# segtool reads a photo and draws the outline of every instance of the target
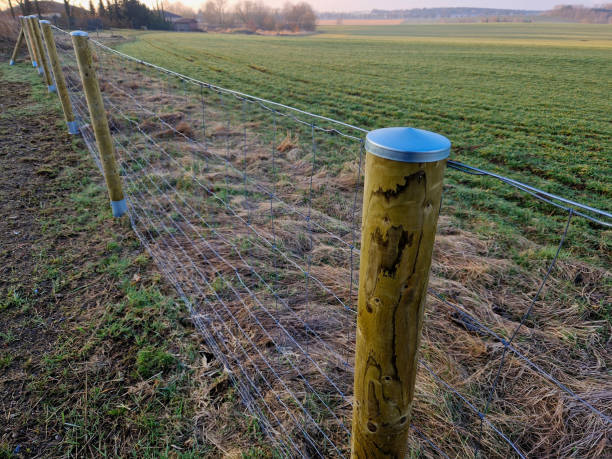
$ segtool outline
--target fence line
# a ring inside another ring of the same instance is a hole
[[[256,101],[264,108],[274,112],[280,116],[289,116],[267,106],[271,105],[310,117],[354,130],[364,134],[370,132],[363,128],[340,121],[266,99],[229,89],[196,79],[134,57],[113,49],[94,39],[90,39],[91,43],[104,50],[136,63],[201,87],[205,87],[216,91],[234,95],[240,98]],[[506,177],[456,161],[448,160],[448,166],[456,170],[473,175],[484,175],[492,177],[530,194],[537,199],[565,210],[572,208],[578,208],[606,218],[612,218],[612,213],[601,210],[545,191],[510,178]],[[575,214],[606,227],[612,227],[612,223],[601,220],[573,209]],[[326,129],[313,125],[315,129],[322,130],[331,134],[336,134],[359,141],[364,139],[344,133],[336,129]],[[310,124],[296,117],[292,117],[294,121],[308,125]],[[555,201],[564,203],[572,207],[559,206]],[[55,26],[52,26],[59,32],[69,33]]]
[[[368,130],[292,107],[207,83],[137,59],[90,39],[97,58],[101,85],[124,181],[132,227],[161,270],[176,288],[209,347],[225,368],[245,404],[282,456],[347,456],[351,406],[352,361],[359,246],[360,197],[363,171],[363,136]],[[492,378],[484,378],[475,386],[483,396],[480,400],[451,383],[448,367],[426,356],[436,348],[427,346],[419,364],[425,369],[419,381],[441,392],[440,405],[445,406],[447,395],[459,401],[432,421],[425,418],[432,393],[418,393],[410,447],[427,455],[456,456],[464,455],[501,457],[510,452],[522,458],[530,454],[518,431],[501,417],[507,410],[491,413],[496,402],[504,401],[497,391],[512,358],[587,410],[595,421],[611,428],[610,401],[605,396],[601,406],[594,405],[537,362],[513,343],[538,303],[558,262],[574,217],[605,227],[612,227],[611,213],[546,192],[504,176],[450,160],[449,167],[464,174],[491,177],[567,214],[553,258],[513,329],[504,337],[510,325],[488,319],[437,288],[429,287],[430,297],[458,315],[461,326],[486,344],[485,335],[502,344],[499,358],[492,347],[487,363],[468,377],[477,379],[490,365]],[[70,96],[85,143],[102,171],[72,49],[65,31],[53,27]],[[431,429],[431,422],[450,426],[447,437]],[[337,164],[340,171],[334,176],[328,169]],[[355,166],[344,174],[344,164]]]

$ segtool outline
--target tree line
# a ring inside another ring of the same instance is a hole
[[[296,4],[286,3],[283,8],[273,9],[260,1],[244,0],[230,7],[227,0],[208,0],[197,12],[179,2],[172,3],[162,0],[155,0],[151,7],[138,0],[89,0],[88,9],[72,5],[70,0],[63,0],[63,4],[51,1],[35,0],[0,0],[0,4],[5,2],[12,16],[36,14],[41,17],[51,15],[56,18],[57,13],[61,13],[63,25],[72,28],[76,27],[87,28],[130,28],[173,29],[172,16],[167,13],[174,13],[184,17],[197,19],[199,27],[208,30],[232,30],[241,29],[251,31],[261,30],[270,31],[314,31],[316,27],[316,16],[313,9],[308,3],[302,2]]]
[[[138,0],[98,0],[97,10],[93,4],[93,0],[89,0],[89,7],[88,14],[90,18],[94,18],[101,22],[104,27],[129,28],[143,28],[165,30],[171,29],[171,25],[164,16],[160,5],[150,8],[146,5]]]
[[[340,23],[343,19],[381,19],[434,20],[470,18],[493,20],[507,20],[511,18],[535,18],[540,15],[564,21],[574,22],[608,24],[612,22],[612,4],[609,3],[594,7],[589,7],[578,5],[559,5],[548,11],[544,11],[509,9],[500,9],[468,7],[419,8],[390,10],[374,9],[370,11],[344,12],[325,12],[319,13],[319,19],[336,20]]]
[[[557,18],[574,22],[604,24],[612,24],[612,4],[604,4],[599,7],[595,7],[591,8],[578,5],[560,5],[547,12],[546,15]]]
[[[511,9],[503,9],[468,7],[438,7],[436,8],[420,8],[391,10],[373,9],[371,11],[351,12],[324,12],[319,14],[320,19],[394,19],[434,19],[453,18],[474,17],[497,16],[527,16],[538,12],[534,11]]]
[[[316,16],[313,9],[308,3],[302,2],[296,4],[286,3],[282,9],[274,9],[258,1],[244,0],[229,8],[226,0],[209,0],[198,13],[207,28],[227,29],[242,28],[253,31],[260,30],[278,31],[283,30],[296,31],[314,31],[316,27]]]
[[[94,5],[94,0],[89,0],[89,9],[71,4],[71,0],[63,0],[63,3],[39,0],[4,0],[13,19],[18,15],[26,16],[34,14],[42,18],[50,19],[57,24],[71,28],[99,28],[108,27],[133,28],[170,29],[171,25],[165,18],[161,10],[155,7],[151,8],[138,0],[97,0],[97,5]]]

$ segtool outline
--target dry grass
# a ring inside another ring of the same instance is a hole
[[[19,31],[19,26],[17,22],[8,16],[0,16],[0,55],[10,55],[15,44],[15,41],[18,35]]]
[[[280,153],[285,153],[295,148],[299,144],[299,140],[296,135],[295,139],[291,133],[292,132],[287,131],[285,138],[280,142],[276,148]]]
[[[277,137],[270,134],[268,113],[252,108],[246,120],[242,103],[226,98],[222,108],[215,93],[207,91],[203,117],[198,94],[128,66],[121,72],[123,79],[138,78],[137,88],[119,81],[105,87],[105,95],[143,130],[158,139],[154,145],[126,123],[120,133],[130,148],[120,152],[132,201],[140,203],[135,226],[162,268],[196,305],[194,320],[201,323],[211,353],[224,365],[226,374],[214,385],[202,389],[202,409],[197,422],[207,425],[208,439],[229,456],[237,452],[226,444],[242,445],[235,432],[246,426],[229,425],[230,401],[215,402],[217,388],[233,382],[250,408],[263,414],[258,426],[279,444],[291,439],[304,454],[333,456],[347,452],[347,435],[341,423],[350,426],[354,315],[347,307],[355,306],[358,257],[348,246],[359,239],[360,212],[352,206],[362,200],[352,192],[361,182],[357,157],[349,144],[326,147],[329,137],[316,138],[316,157],[311,149],[309,129],[280,120]],[[611,303],[611,273],[575,258],[565,250],[528,319],[518,332],[513,344],[537,365],[608,416],[612,413],[612,397],[608,376],[610,321],[599,312]],[[513,257],[497,241],[460,228],[459,223],[442,214],[434,254],[431,287],[506,339],[514,332],[537,291],[551,257],[547,248],[526,237],[512,241],[518,255]],[[486,417],[530,457],[600,457],[611,454],[609,427],[583,404],[576,401],[514,355],[508,353]],[[443,301],[429,297],[422,346],[422,360],[478,409],[483,411],[505,347]],[[472,457],[477,446],[486,457],[501,458],[513,454],[506,442],[485,424],[481,432],[480,418],[423,368],[419,373],[413,423],[452,457]],[[416,435],[410,445],[428,457],[437,455]],[[336,166],[330,151],[346,152],[346,159]],[[323,438],[322,431],[341,449],[337,452]],[[312,276],[307,283],[302,269]],[[102,76],[112,80],[113,71]]]

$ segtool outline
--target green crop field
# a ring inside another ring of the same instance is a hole
[[[437,25],[363,26],[327,26],[314,35],[297,37],[155,32],[131,33],[128,41],[117,46],[121,51],[202,80],[328,116],[369,129],[400,125],[409,125],[439,132],[450,138],[453,144],[451,158],[501,173],[558,194],[610,210],[612,166],[612,27],[605,25],[553,24],[445,24]],[[508,227],[534,227],[551,243],[557,242],[561,219],[540,218],[550,213],[550,208],[524,199],[509,187],[481,179],[467,183],[465,177],[450,177],[449,183],[455,185],[462,204],[470,205],[471,211],[502,215]],[[610,235],[585,225],[592,247],[610,249]],[[482,193],[482,185],[491,193]]]

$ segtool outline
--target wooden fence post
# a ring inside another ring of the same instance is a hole
[[[85,94],[93,128],[98,148],[108,190],[110,196],[113,215],[118,218],[127,212],[127,207],[115,157],[112,138],[110,132],[97,77],[94,66],[87,32],[81,31],[73,31],[71,35]]]
[[[24,33],[23,28],[21,28],[12,54],[9,63],[10,66],[14,65],[16,59],[18,54],[19,50],[23,44],[24,37]]]
[[[27,27],[26,21],[24,16],[19,16],[19,22],[20,22],[26,43],[28,51],[29,56],[31,60],[32,66],[35,67],[37,66],[36,61],[36,59],[33,51],[31,45],[28,28]]]
[[[42,72],[49,92],[55,92],[56,90],[50,70],[42,38],[38,17],[34,15],[30,17],[35,45],[38,51],[38,56],[37,63],[39,68],[42,68]]]
[[[30,51],[30,56],[32,59],[32,66],[38,70],[38,62],[35,60],[39,58],[36,53],[36,48],[34,48],[34,40],[32,37],[32,33],[30,29],[30,25],[29,16],[24,16],[20,19],[23,21],[23,29],[26,35],[26,41],[28,44],[28,51]]]
[[[28,29],[27,28],[30,39],[30,43],[35,57],[36,64],[36,68],[39,74],[39,75],[43,75],[43,71],[40,60],[40,51],[37,46],[33,24],[32,20],[34,16],[26,16],[24,19]]]
[[[443,176],[450,149],[450,141],[439,134],[412,128],[386,128],[370,132],[366,138],[366,159],[363,204],[354,385],[354,398],[351,448],[353,458],[405,458],[408,453],[408,438],[418,359],[418,354],[432,253],[441,200]]]
[[[67,89],[65,79],[57,51],[56,45],[49,20],[41,20],[40,25],[48,53],[49,58],[55,81],[56,87],[61,103],[63,111],[70,135],[79,133],[78,125],[74,115],[72,106]]]

